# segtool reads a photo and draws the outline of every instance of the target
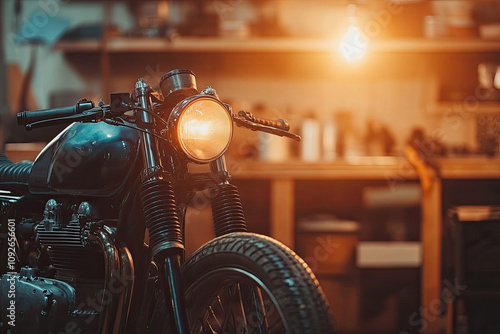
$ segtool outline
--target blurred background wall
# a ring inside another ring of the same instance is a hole
[[[297,52],[292,50],[241,52],[237,50],[206,52],[114,52],[109,55],[110,73],[109,91],[130,90],[137,77],[151,78],[153,86],[163,73],[178,67],[190,68],[197,74],[200,87],[210,84],[218,90],[222,98],[242,108],[251,109],[258,105],[270,113],[287,116],[297,128],[306,116],[313,116],[322,121],[339,113],[348,115],[353,139],[350,152],[363,155],[363,140],[371,125],[388,127],[395,142],[395,152],[400,152],[415,126],[431,133],[437,130],[446,143],[452,146],[467,146],[474,150],[476,146],[476,117],[464,117],[451,113],[436,112],[437,97],[444,82],[459,92],[463,86],[472,86],[471,90],[459,93],[456,102],[461,103],[472,93],[477,81],[477,65],[491,55],[463,53],[463,51],[441,52],[425,47],[412,52],[399,47],[382,46],[382,52],[376,51],[378,42],[396,38],[407,44],[414,38],[446,37],[450,39],[478,37],[477,25],[472,16],[474,1],[445,1],[453,5],[447,7],[440,1],[331,1],[322,0],[305,2],[293,0],[271,1],[161,1],[157,2],[115,1],[107,12],[102,1],[33,0],[29,1],[6,0],[2,2],[5,59],[8,65],[8,78],[12,109],[17,108],[16,86],[27,71],[34,52],[36,59],[30,84],[33,107],[46,108],[63,96],[80,93],[95,99],[103,97],[100,50],[80,52],[57,47],[58,38],[40,43],[14,41],[21,31],[30,36],[30,24],[40,31],[44,30],[44,20],[61,20],[65,31],[56,31],[57,38],[77,27],[89,35],[68,34],[66,40],[80,41],[100,38],[103,33],[98,28],[106,17],[113,36],[176,39],[184,37],[217,38],[243,43],[246,38],[277,38],[294,39],[305,48]],[[346,32],[353,16],[366,39],[369,51],[361,61],[351,65],[339,56],[334,40]],[[308,46],[308,41],[332,39],[331,53]],[[163,22],[155,31],[153,23],[148,27],[147,21]],[[353,3],[356,7],[354,11],[348,9]]]

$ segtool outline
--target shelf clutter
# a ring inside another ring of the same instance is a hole
[[[176,52],[282,52],[302,52],[306,53],[315,52],[336,52],[338,41],[333,39],[287,38],[211,38],[181,37],[170,40],[165,38],[151,37],[145,38],[115,37],[105,41],[97,40],[67,41],[61,41],[55,44],[55,49],[70,53],[106,51],[110,53],[131,52],[161,52],[165,53]],[[500,52],[500,41],[491,41],[474,38],[462,39],[447,39],[401,38],[401,39],[374,40],[370,45],[371,52],[410,53],[429,53],[452,52],[464,53],[479,52]]]

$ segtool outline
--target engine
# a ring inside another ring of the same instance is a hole
[[[76,210],[75,206],[65,210],[63,204],[57,202],[51,198],[46,204],[44,212],[44,220],[34,225],[34,233],[35,241],[39,244],[42,251],[46,252],[50,260],[50,266],[46,269],[55,271],[55,276],[62,279],[93,278],[97,278],[102,277],[104,265],[102,252],[96,245],[92,245],[88,239],[92,229],[97,227],[99,224],[93,217],[93,210],[88,202],[81,202]]]
[[[9,328],[11,333],[40,333],[79,332],[97,332],[103,306],[97,303],[99,294],[103,292],[105,276],[104,255],[100,246],[91,240],[92,231],[103,226],[102,220],[96,218],[96,213],[88,202],[82,202],[77,205],[68,205],[51,199],[46,202],[42,220],[24,219],[18,226],[20,255],[23,266],[18,273],[8,273],[0,276],[0,291],[14,291],[15,299],[0,298],[0,333]],[[9,308],[15,307],[15,327],[13,323]],[[15,300],[13,307],[10,300]]]
[[[76,296],[74,287],[67,283],[62,281],[34,276],[34,272],[33,268],[23,267],[19,274],[6,274],[1,276],[0,281],[0,287],[1,291],[10,291],[16,298],[2,298],[0,304],[2,317],[1,318],[2,323],[9,327],[12,333],[44,333],[54,329],[56,333],[64,332],[64,323],[57,324],[57,320],[67,316],[70,311],[75,310]],[[7,310],[6,314],[3,310]]]

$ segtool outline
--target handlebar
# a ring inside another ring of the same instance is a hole
[[[284,137],[290,138],[296,141],[300,141],[301,137],[293,133],[289,132],[290,126],[287,122],[282,119],[273,120],[262,118],[255,117],[252,113],[241,110],[238,114],[232,114],[233,121],[239,126],[244,127],[250,129],[254,131],[260,131]]]
[[[57,108],[32,111],[25,111],[17,113],[17,121],[19,125],[24,125],[28,131],[39,127],[74,122],[97,122],[105,119],[109,121],[113,120],[105,117],[107,113],[113,114],[113,109],[108,106],[99,105],[99,107],[94,107],[94,102],[83,99],[72,106]],[[239,126],[245,127],[255,131],[261,131],[280,136],[288,137],[296,141],[300,141],[300,136],[290,132],[290,124],[282,119],[274,120],[256,117],[252,113],[241,110],[238,114],[231,113],[234,122]]]
[[[83,99],[78,102],[74,105],[65,107],[32,111],[25,111],[17,113],[17,121],[18,125],[26,125],[37,122],[70,116],[74,115],[79,114],[87,110],[94,108],[94,102]]]
[[[249,121],[259,124],[286,131],[290,131],[290,127],[289,123],[282,119],[274,120],[263,118],[255,117],[252,113],[241,110],[238,114],[241,117]]]

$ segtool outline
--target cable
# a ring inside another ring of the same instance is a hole
[[[138,110],[143,111],[156,118],[157,119],[158,119],[166,125],[168,126],[168,122],[158,115],[145,108],[128,104],[122,103],[124,105],[134,110]]]
[[[167,138],[162,137],[152,132],[139,128],[135,126],[127,125],[129,124],[122,123],[114,119],[103,119],[103,123],[104,122],[108,124],[118,126],[122,126],[136,130],[142,132],[152,135],[158,139],[163,140],[169,142]],[[124,120],[120,118],[122,121]]]

